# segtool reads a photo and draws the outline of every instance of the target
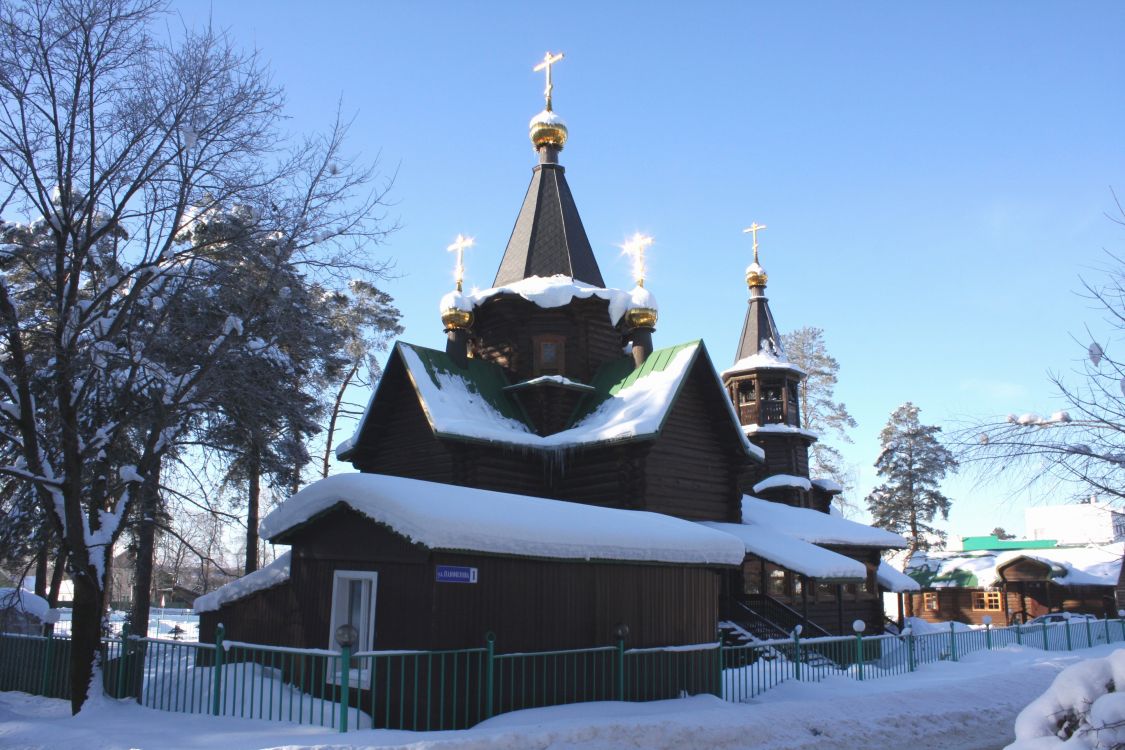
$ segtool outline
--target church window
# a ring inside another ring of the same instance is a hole
[[[767,401],[781,401],[782,386],[775,384],[771,385],[766,385],[763,389],[763,399]]]
[[[925,611],[938,611],[939,607],[938,596],[936,592],[927,592],[923,594],[923,607]]]
[[[534,339],[534,369],[536,375],[544,375],[559,374],[563,372],[565,360],[565,340],[559,336],[539,336]]]
[[[973,609],[978,610],[997,611],[1001,609],[1001,591],[975,591],[973,594]]]
[[[739,401],[740,405],[746,405],[755,402],[757,397],[756,390],[756,383],[752,380],[742,381],[739,385]]]
[[[744,563],[743,571],[743,580],[745,593],[750,594],[757,594],[761,593],[761,587],[762,565],[760,561],[755,560]]]

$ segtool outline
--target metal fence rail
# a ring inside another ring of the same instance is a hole
[[[544,652],[497,654],[490,634],[484,647],[443,651],[380,651],[358,652],[277,647],[224,640],[221,625],[214,644],[129,636],[127,632],[101,642],[103,689],[113,697],[130,697],[153,709],[319,725],[338,729],[381,727],[415,730],[461,729],[508,711],[586,701],[645,701],[708,693],[742,703],[788,680],[818,682],[832,676],[864,681],[913,672],[922,664],[963,658],[968,653],[1017,645],[1050,650],[1072,650],[1125,641],[1125,619],[969,629],[952,623],[947,633],[801,638],[799,628],[788,638],[731,646],[716,643],[626,650],[624,640],[613,646]],[[70,698],[69,673],[70,637],[0,634],[0,689],[66,699]]]

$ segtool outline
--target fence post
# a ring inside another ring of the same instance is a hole
[[[121,636],[121,644],[118,661],[116,690],[114,698],[119,698],[123,697],[123,691],[124,679],[126,671],[126,658],[127,646],[129,635],[129,627],[127,623],[122,625]]]
[[[1071,627],[1069,620],[1065,620],[1064,623],[1066,634],[1067,650],[1069,651],[1073,650]]]
[[[800,636],[802,629],[800,624],[797,624],[792,633],[795,649],[794,670],[795,680],[801,681],[801,649]]]
[[[723,695],[723,639],[720,633],[718,640],[716,651],[716,684],[714,694],[721,699]]]
[[[616,671],[616,684],[617,700],[621,701],[625,701],[625,677],[624,668],[625,642],[624,638],[619,638],[617,643],[616,662],[617,660]]]
[[[1093,647],[1094,643],[1092,633],[1092,627],[1089,619],[1086,619],[1085,622],[1087,634],[1087,647]]]
[[[908,627],[905,630],[908,648],[908,664],[910,673],[915,671],[915,638],[912,628]]]
[[[494,702],[494,668],[495,646],[495,634],[489,631],[486,635],[487,660],[485,680],[486,686],[485,718],[490,718],[493,716]]]
[[[48,690],[51,686],[49,676],[52,670],[52,658],[53,644],[52,631],[47,631],[46,638],[45,649],[40,688],[40,695],[46,696],[50,696]]]
[[[346,733],[348,729],[348,714],[350,703],[350,674],[351,642],[341,643],[340,668],[340,725],[339,729],[340,733]]]
[[[1043,632],[1044,650],[1049,651],[1049,636],[1048,627],[1046,621],[1041,623]]]
[[[1016,639],[1018,645],[1022,645],[1022,624],[1018,622],[1016,624]]]
[[[1125,640],[1125,616],[1119,618],[1118,622],[1122,632],[1122,639]]]
[[[224,626],[221,623],[216,626],[215,653],[213,671],[212,698],[212,713],[216,716],[220,715],[222,704],[221,699],[223,662],[225,653],[223,647],[223,643],[225,632]]]
[[[986,646],[987,650],[992,650],[991,625],[990,621],[985,623],[986,633]]]
[[[958,661],[958,658],[956,646],[955,623],[951,621],[950,624],[950,639],[951,647],[950,652],[952,661]]]

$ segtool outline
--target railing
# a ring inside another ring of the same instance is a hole
[[[441,651],[374,651],[357,653],[265,646],[224,640],[221,628],[214,645],[127,636],[102,640],[102,685],[111,697],[134,697],[144,706],[167,711],[283,721],[340,728],[382,727],[415,730],[460,729],[507,711],[587,701],[648,701],[709,692],[732,702],[744,702],[789,679],[816,683],[831,675],[866,680],[913,672],[919,665],[941,660],[956,661],[967,653],[1013,645],[1059,650],[1081,649],[1112,642],[1125,642],[1125,619],[958,630],[923,634],[802,638],[798,631],[785,638],[734,646],[712,643],[675,647],[626,649],[622,640],[614,646],[545,652],[496,654],[491,636],[482,648]],[[0,634],[0,689],[69,699],[68,667],[70,638]]]
[[[816,624],[811,622],[799,611],[764,593],[746,595],[745,602],[732,599],[731,604],[740,606],[763,620],[783,633],[791,632],[799,623],[802,627],[805,637],[830,636],[828,632]]]

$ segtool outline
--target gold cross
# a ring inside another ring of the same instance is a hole
[[[758,247],[757,232],[767,228],[766,225],[762,225],[755,222],[750,226],[742,231],[745,233],[751,233],[753,240],[754,263],[758,263]]]
[[[463,256],[464,250],[472,247],[475,243],[474,238],[458,234],[455,242],[447,247],[447,251],[451,252],[456,251],[457,255],[457,259],[455,271],[456,289],[458,292],[462,292],[463,277],[464,273]]]
[[[546,111],[552,111],[552,91],[553,87],[552,78],[552,65],[560,61],[564,58],[564,53],[553,54],[548,51],[543,60],[533,68],[534,73],[542,70],[546,70],[546,87],[544,92],[546,99]]]
[[[653,237],[643,235],[638,232],[621,245],[624,254],[630,257],[633,262],[633,272],[636,283],[639,287],[643,287],[646,273],[645,254],[647,248],[654,243]]]

